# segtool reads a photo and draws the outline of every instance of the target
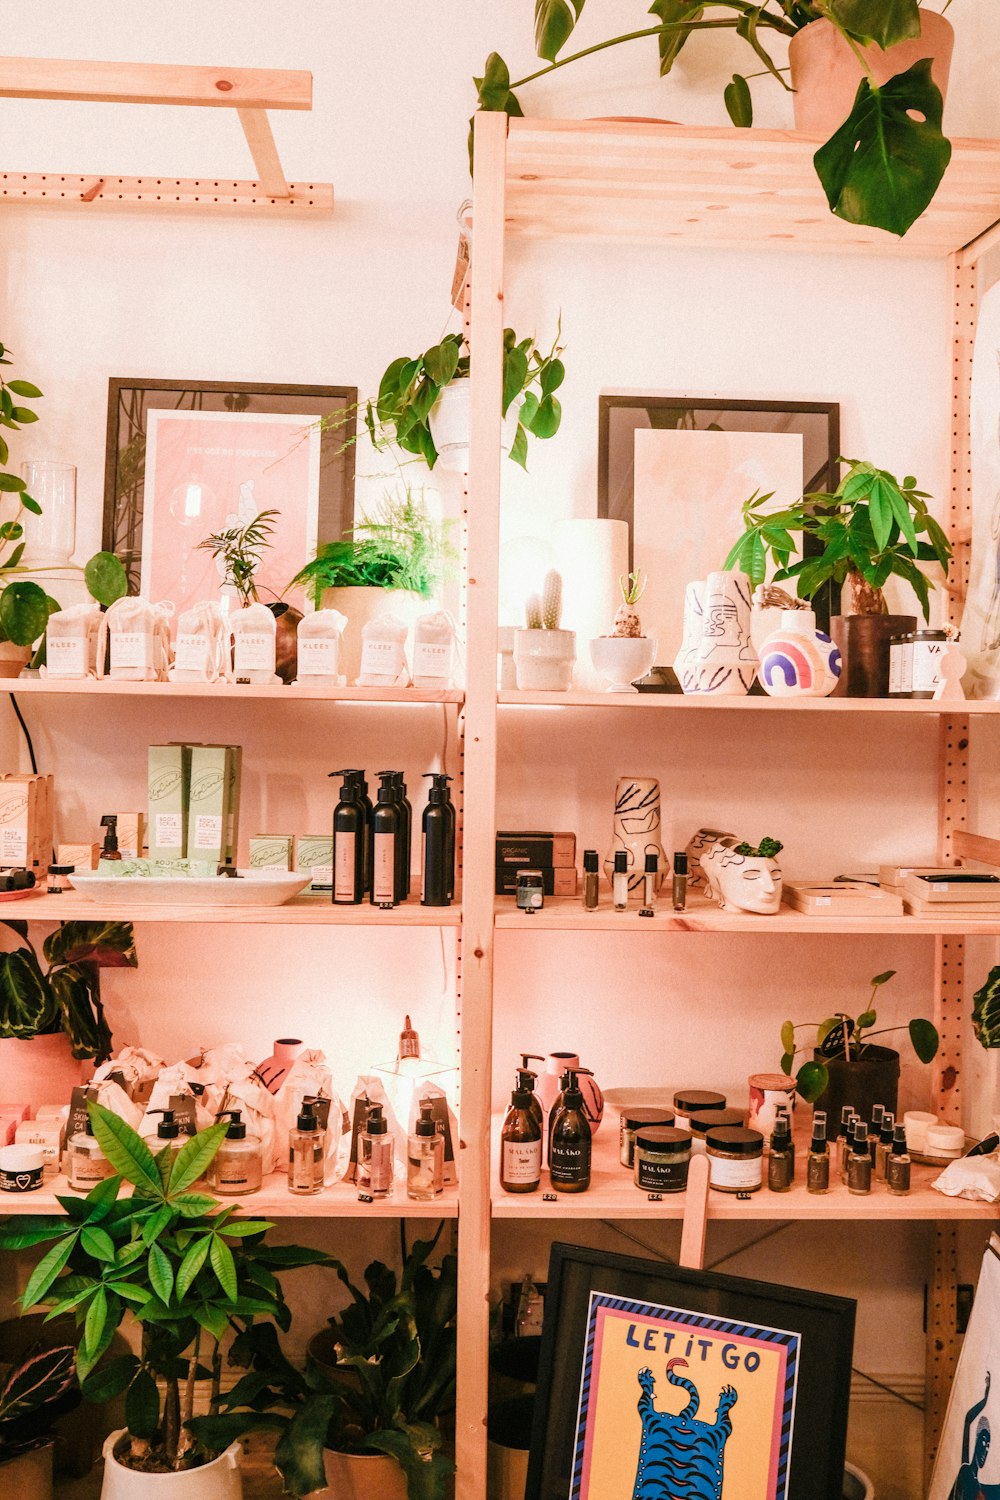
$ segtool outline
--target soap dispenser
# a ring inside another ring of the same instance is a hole
[[[443,1193],[444,1141],[433,1115],[432,1103],[425,1099],[420,1102],[420,1115],[408,1140],[407,1155],[407,1197],[416,1201],[433,1201]]]
[[[422,904],[426,906],[449,906],[454,894],[455,846],[455,809],[451,801],[448,783],[452,778],[442,773],[425,773],[432,783],[422,819],[423,863],[423,881]]]
[[[558,1192],[583,1192],[589,1187],[591,1178],[591,1129],[584,1107],[584,1102],[575,1071],[569,1069],[564,1076],[562,1093],[553,1110],[550,1122],[549,1145],[549,1169],[551,1184]]]
[[[179,1124],[172,1109],[150,1109],[149,1115],[158,1114],[162,1116],[154,1132],[146,1138],[150,1148],[155,1154],[166,1148],[175,1156],[188,1141],[181,1137]]]
[[[335,808],[333,818],[333,888],[332,899],[334,904],[358,904],[362,903],[365,887],[365,855],[367,840],[366,810],[359,798],[357,778],[358,773],[352,770],[341,770],[329,774],[341,776],[343,780],[339,801]]]
[[[372,1104],[369,1109],[366,1125],[359,1138],[359,1157],[357,1167],[357,1182],[359,1195],[368,1195],[374,1199],[384,1199],[390,1197],[393,1191],[394,1167],[394,1145],[381,1104]]]
[[[397,902],[407,901],[410,893],[411,871],[412,805],[408,798],[403,771],[393,771],[391,775],[400,822],[396,851],[397,879]]]
[[[248,1134],[240,1109],[220,1111],[216,1118],[230,1117],[230,1123],[226,1135],[208,1170],[207,1181],[213,1191],[224,1196],[234,1196],[256,1192],[261,1188],[263,1177],[263,1151],[261,1138],[253,1134]]]
[[[288,1188],[290,1193],[298,1195],[310,1195],[320,1192],[324,1185],[325,1145],[325,1134],[314,1111],[307,1103],[303,1103],[295,1128],[289,1131]]]
[[[103,847],[100,853],[100,861],[105,862],[119,862],[123,859],[118,845],[117,828],[117,814],[107,814],[100,819],[101,825],[105,830]]]
[[[370,900],[372,904],[384,909],[392,908],[401,899],[400,882],[402,873],[397,852],[400,846],[401,820],[394,780],[395,772],[388,771],[379,773],[380,785],[372,823],[372,884]]]
[[[502,1124],[500,1142],[500,1186],[506,1192],[520,1194],[536,1191],[540,1185],[542,1164],[542,1123],[540,1107],[530,1087],[523,1086],[522,1080],[534,1078],[528,1070],[522,1069],[517,1074],[517,1086],[512,1093],[510,1104]]]
[[[82,1128],[70,1136],[67,1145],[66,1175],[71,1189],[87,1193],[98,1183],[115,1174],[114,1169],[95,1137],[89,1113]]]

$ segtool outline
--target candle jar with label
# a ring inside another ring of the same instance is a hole
[[[722,1127],[707,1131],[706,1146],[710,1169],[710,1186],[717,1191],[734,1193],[755,1191],[761,1188],[763,1179],[763,1137],[758,1131],[736,1127]]]

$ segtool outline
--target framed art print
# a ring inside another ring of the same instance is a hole
[[[356,387],[126,379],[109,380],[103,546],[122,557],[132,591],[153,599],[170,598],[178,612],[198,599],[216,595],[220,581],[215,561],[197,546],[209,534],[245,522],[264,509],[280,512],[257,574],[264,600],[283,591],[294,573],[313,555],[317,541],[337,540],[354,520],[354,446],[343,442],[358,400]]]
[[[526,1500],[793,1500],[841,1500],[855,1306],[850,1300],[556,1243],[552,1248]]]

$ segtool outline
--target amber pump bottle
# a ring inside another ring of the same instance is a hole
[[[502,1125],[500,1148],[500,1185],[505,1192],[522,1194],[536,1191],[540,1185],[542,1164],[542,1124],[535,1110],[540,1114],[540,1107],[531,1090],[521,1086],[521,1081],[525,1076],[525,1069],[518,1072],[518,1085],[511,1094],[511,1101]]]
[[[893,1113],[887,1110],[883,1113],[876,1150],[874,1175],[876,1180],[880,1182],[885,1182],[887,1178],[887,1163],[893,1147],[895,1122]]]
[[[911,1186],[911,1159],[908,1153],[904,1125],[896,1125],[894,1131],[894,1137],[886,1168],[886,1178],[889,1194],[900,1196],[908,1194]]]
[[[785,1192],[790,1190],[794,1179],[794,1148],[788,1116],[780,1112],[776,1118],[770,1144],[770,1152],[768,1160],[768,1187],[770,1191]]]
[[[576,1071],[568,1070],[564,1077],[561,1104],[554,1105],[549,1138],[549,1170],[552,1187],[561,1192],[583,1192],[589,1187],[591,1178],[591,1128],[584,1109],[583,1095],[578,1086]]]
[[[123,860],[119,849],[117,833],[117,814],[107,814],[100,819],[101,825],[105,830],[103,847],[100,853],[100,860],[113,862]]]

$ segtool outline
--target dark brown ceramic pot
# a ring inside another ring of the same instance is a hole
[[[814,1108],[827,1111],[827,1136],[832,1140],[838,1135],[843,1105],[850,1105],[864,1122],[870,1122],[874,1105],[878,1103],[895,1115],[897,1110],[900,1063],[899,1052],[873,1044],[865,1046],[866,1058],[848,1061],[842,1057],[829,1058],[817,1050],[815,1060],[825,1063],[829,1074],[828,1087],[815,1101]]]
[[[889,649],[891,638],[917,629],[915,616],[894,614],[873,614],[869,615],[839,615],[831,618],[831,637],[841,652],[842,668],[838,684],[831,696],[878,698],[887,696],[889,685]]]
[[[300,611],[281,601],[268,605],[274,615],[276,622],[276,673],[284,683],[291,684],[297,677],[297,628],[303,617]]]

